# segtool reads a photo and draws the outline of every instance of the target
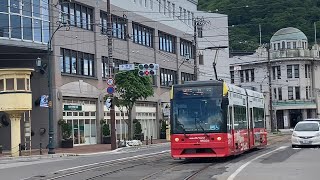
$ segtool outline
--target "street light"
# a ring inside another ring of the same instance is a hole
[[[52,34],[48,42],[47,46],[48,64],[47,66],[48,70],[48,90],[49,94],[48,95],[49,121],[49,135],[48,154],[55,154],[54,147],[54,126],[53,117],[52,98],[52,91],[51,68],[51,46],[52,40],[56,32],[60,29],[64,27],[68,28],[66,29],[67,31],[70,29],[69,24],[68,22],[60,21],[58,21],[58,26]],[[39,57],[37,60],[38,63],[38,61]],[[39,64],[37,63],[37,65]]]

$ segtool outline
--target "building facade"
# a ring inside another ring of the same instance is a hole
[[[159,73],[153,78],[154,96],[137,103],[134,108],[132,118],[140,121],[145,138],[159,138],[160,120],[164,119],[162,109],[169,101],[169,91],[172,84],[198,79],[211,78],[200,73],[202,64],[195,63],[194,55],[198,58],[202,54],[199,50],[194,54],[193,47],[194,43],[194,18],[200,17],[208,21],[212,18],[219,19],[217,23],[213,20],[202,27],[202,40],[198,40],[197,46],[205,49],[210,41],[228,46],[228,29],[210,32],[216,26],[227,27],[227,16],[218,14],[201,12],[197,11],[197,0],[168,1],[148,0],[111,0],[112,22],[108,22],[106,13],[107,5],[104,0],[90,1],[81,0],[75,1],[41,0],[6,0],[0,2],[0,54],[1,68],[20,67],[31,67],[36,69],[33,73],[31,84],[33,102],[37,101],[41,95],[48,95],[48,89],[47,72],[40,71],[36,66],[36,59],[40,58],[44,67],[48,60],[47,44],[52,34],[61,22],[70,26],[59,29],[52,38],[52,59],[53,105],[54,133],[56,146],[60,146],[61,136],[60,128],[57,123],[61,119],[71,124],[74,141],[74,145],[85,145],[101,143],[101,130],[100,121],[104,119],[109,120],[111,115],[104,105],[104,98],[107,86],[106,81],[109,76],[109,69],[107,35],[107,23],[112,23],[113,49],[113,73],[117,73],[120,64],[135,63],[156,63],[160,65]],[[45,147],[48,142],[48,109],[40,107],[35,103],[31,112],[25,115],[25,119],[30,117],[32,122],[31,128],[34,133],[32,137],[32,148],[38,148],[41,142]],[[128,129],[125,122],[128,116],[124,108],[116,107],[116,129],[117,139],[123,139],[128,137]],[[1,138],[0,143],[6,149],[10,149],[9,140]],[[2,127],[0,131],[1,137],[10,132],[10,127]],[[203,57],[203,62],[212,61],[211,57]],[[219,35],[224,38],[220,43]],[[228,53],[228,47],[223,52]],[[21,138],[23,143],[23,132]]]
[[[298,29],[291,27],[281,29],[274,34],[270,41],[270,48],[269,52],[271,67],[271,85],[272,97],[273,113],[275,121],[275,127],[278,129],[290,128],[294,127],[296,123],[304,119],[309,118],[319,117],[319,90],[320,82],[315,78],[319,77],[320,70],[319,69],[320,62],[318,45],[314,45],[309,49],[308,40],[304,33]],[[246,56],[237,56],[233,57],[234,63],[230,65],[230,74],[231,82],[240,86],[265,93],[266,101],[265,107],[266,107],[267,126],[270,130],[271,126],[269,107],[269,85],[268,62],[268,50],[264,47],[259,47],[254,54]]]

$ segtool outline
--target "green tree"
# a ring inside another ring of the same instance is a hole
[[[132,139],[132,111],[133,107],[138,100],[144,100],[151,96],[153,96],[154,92],[151,81],[151,77],[140,77],[138,74],[138,70],[133,70],[135,71],[129,71],[117,73],[115,78],[116,92],[118,96],[117,98],[114,98],[114,104],[119,107],[121,111],[124,108],[120,108],[125,107],[127,111],[128,115],[128,120],[124,121],[128,124],[128,129],[129,139]]]
[[[279,29],[287,27],[294,27],[299,29],[307,35],[310,45],[314,42],[314,36],[313,23],[316,22],[317,28],[318,30],[320,27],[319,19],[320,19],[320,0],[292,0],[288,1],[270,0],[199,0],[199,10],[208,11],[220,13],[229,15],[228,16],[230,48],[231,51],[254,51],[259,45],[259,24],[261,25],[262,33],[262,43],[269,42],[273,34]],[[208,19],[213,23],[214,23],[214,19]],[[319,30],[316,34],[320,34]]]

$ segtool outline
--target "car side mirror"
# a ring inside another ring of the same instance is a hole
[[[295,131],[293,130],[295,129],[290,129],[291,132]]]

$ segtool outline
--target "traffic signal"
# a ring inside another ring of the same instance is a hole
[[[152,76],[157,74],[157,69],[158,71],[159,65],[157,64],[151,63],[149,64],[139,64],[138,67],[139,72],[138,70],[139,77],[140,76]]]

